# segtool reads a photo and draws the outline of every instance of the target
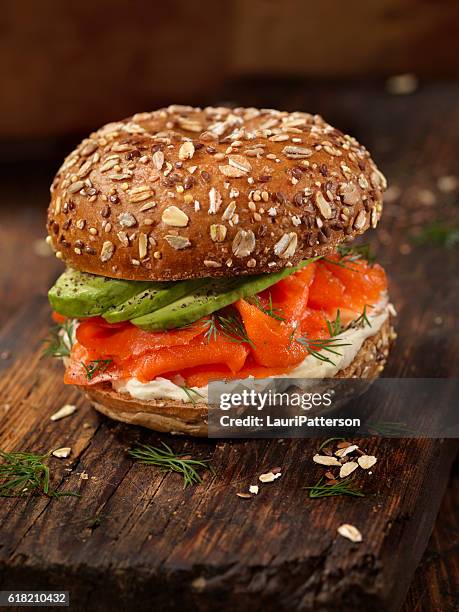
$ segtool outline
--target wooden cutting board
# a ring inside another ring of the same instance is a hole
[[[361,446],[379,458],[372,475],[364,479],[365,498],[309,499],[304,486],[313,484],[324,471],[310,460],[318,444],[315,440],[201,441],[168,437],[112,422],[96,414],[76,392],[62,385],[62,365],[40,359],[41,345],[50,324],[45,292],[60,268],[55,260],[37,257],[34,240],[42,234],[43,212],[35,207],[47,200],[43,175],[24,187],[20,173],[7,183],[0,242],[4,248],[0,262],[2,301],[0,343],[0,448],[41,452],[68,445],[73,449],[69,460],[51,460],[54,484],[62,491],[80,491],[82,498],[1,499],[0,506],[0,589],[69,589],[74,610],[139,609],[186,610],[398,610],[429,537],[457,448],[455,441],[366,439]],[[417,106],[377,92],[366,97],[366,116],[358,96],[342,95],[340,107],[331,107],[327,118],[345,126],[348,115],[361,122],[352,131],[369,146],[388,175],[404,191],[400,200],[387,206],[377,245],[390,276],[392,296],[398,310],[398,340],[387,369],[388,376],[453,376],[459,369],[454,343],[457,288],[457,252],[429,247],[410,248],[407,236],[415,215],[426,214],[413,185],[433,191],[439,215],[448,211],[448,200],[436,190],[434,176],[453,173],[451,152],[458,147],[458,131],[453,129],[459,93],[451,96],[438,98],[447,141],[438,137],[438,123],[431,115],[432,100],[425,96],[414,119],[409,111]],[[203,485],[183,490],[180,477],[131,462],[126,450],[140,443],[158,444],[163,439],[176,450],[211,460],[216,474],[205,473]],[[282,467],[282,478],[260,488],[259,495],[249,500],[236,497],[273,465]],[[349,522],[361,530],[364,542],[356,545],[336,534],[338,525]],[[49,416],[65,403],[76,403],[78,411],[63,421],[51,422]],[[294,106],[312,108],[300,88]],[[321,104],[325,116],[329,99],[325,94]]]

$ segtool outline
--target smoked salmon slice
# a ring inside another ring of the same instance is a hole
[[[98,316],[80,321],[76,333],[77,341],[74,345],[66,368],[65,383],[87,385],[115,379],[135,377],[144,382],[150,381],[159,376],[170,378],[181,376],[189,386],[204,386],[211,380],[282,375],[291,371],[306,357],[314,339],[323,339],[331,336],[326,322],[334,319],[338,309],[345,324],[363,312],[364,307],[378,302],[387,285],[386,276],[381,266],[368,264],[364,259],[350,261],[337,255],[308,265],[252,298],[240,299],[230,307],[231,312],[218,313],[201,319],[190,326],[161,332],[144,331],[127,322],[111,324]],[[231,337],[218,315],[239,317],[244,334]],[[86,369],[96,363],[89,377]],[[299,338],[307,339],[310,344],[297,342]]]

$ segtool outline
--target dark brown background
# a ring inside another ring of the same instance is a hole
[[[55,262],[41,257],[44,217],[50,181],[62,157],[87,132],[105,122],[172,102],[205,104],[230,103],[321,112],[327,120],[368,144],[392,185],[380,230],[373,240],[393,276],[416,273],[419,250],[413,248],[409,233],[436,218],[457,219],[458,191],[440,192],[436,181],[443,175],[459,176],[457,157],[459,121],[459,55],[456,50],[459,31],[459,3],[454,0],[395,0],[306,2],[302,0],[263,0],[191,3],[179,0],[164,2],[123,2],[119,0],[73,3],[44,0],[39,3],[22,0],[0,4],[0,73],[3,79],[0,100],[0,158],[3,162],[0,235],[2,308],[0,323],[8,333],[18,312],[23,314],[34,298],[44,305],[44,293],[59,269]],[[433,534],[406,601],[404,610],[459,610],[459,473],[456,465]],[[399,323],[405,331],[396,351],[397,373],[405,355],[416,349],[419,360],[407,359],[404,372],[411,375],[438,375],[457,370],[457,350],[453,344],[455,321],[435,322],[435,309],[427,306],[423,317],[417,308],[416,320],[410,319],[409,301],[418,297],[404,294],[403,283],[393,286],[396,301],[403,306]],[[404,72],[416,73],[421,83],[417,91],[407,96],[392,96],[385,90],[385,77]],[[442,257],[448,257],[450,271],[454,255],[435,250],[433,275],[442,274]],[[15,425],[6,421],[2,431],[7,439],[15,440]],[[441,285],[455,281],[451,276],[437,281],[436,297],[441,301]],[[31,317],[29,323],[35,344],[40,342]],[[391,227],[397,227],[397,246],[392,242]],[[427,472],[425,482],[435,490],[436,478],[430,481]],[[436,351],[439,359],[421,358]],[[60,398],[64,393],[60,385],[55,391]],[[432,280],[426,273],[427,290]],[[9,358],[2,369],[8,373]],[[0,410],[8,399],[1,397]],[[28,367],[26,350],[24,368]]]
[[[10,2],[2,0],[0,15],[0,74],[2,78],[2,94],[0,98],[0,137],[11,139],[45,138],[87,131],[105,122],[173,102],[205,104],[223,92],[232,97],[227,85],[234,80],[255,76],[274,77],[369,79],[413,71],[422,78],[459,76],[459,55],[457,51],[457,34],[459,30],[459,3],[455,0],[346,0],[200,0],[194,3],[187,0],[147,1],[131,0],[98,0],[79,2],[17,0]]]

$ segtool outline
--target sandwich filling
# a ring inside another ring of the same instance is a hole
[[[65,383],[83,386],[109,384],[117,391],[142,400],[168,398],[191,402],[206,401],[208,383],[213,380],[259,378],[278,376],[305,378],[333,376],[351,363],[365,339],[377,333],[388,316],[386,276],[381,266],[369,262],[358,252],[344,248],[331,257],[307,261],[302,265],[279,273],[229,279],[199,279],[174,283],[138,283],[131,281],[119,281],[68,271],[50,291],[50,300],[58,322],[75,321],[70,353],[66,360]]]

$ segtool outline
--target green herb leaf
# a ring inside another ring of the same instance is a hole
[[[232,342],[249,344],[253,349],[255,346],[247,334],[245,327],[238,313],[233,314],[229,314],[228,316],[216,315],[219,326],[224,336],[228,338]]]
[[[200,399],[206,399],[199,392],[192,388],[185,385],[177,385],[182,389],[189,399],[192,404],[194,404],[198,403]]]
[[[306,347],[310,355],[321,361],[336,365],[330,358],[321,352],[325,351],[341,357],[342,353],[334,349],[346,346],[350,346],[350,343],[346,343],[342,342],[337,338],[313,339],[305,337],[300,337],[295,339],[296,341]]]
[[[73,328],[72,321],[66,319],[62,324],[58,324],[52,327],[49,336],[45,341],[45,345],[42,353],[43,357],[55,357],[60,358],[69,356],[73,342]]]
[[[343,441],[346,439],[342,437],[332,437],[325,440],[325,441],[321,443],[317,450],[320,451],[327,446],[332,442],[337,441]]]
[[[254,305],[258,308],[265,314],[283,323],[286,319],[279,313],[283,312],[279,309],[273,307],[272,296],[269,292],[269,302],[268,307],[264,307],[260,300],[258,294],[246,299],[248,302]]]
[[[340,311],[338,308],[337,313],[335,319],[332,321],[326,321],[329,332],[331,337],[334,337],[346,330],[342,327],[340,315]]]
[[[71,492],[61,492],[50,489],[50,472],[47,463],[50,457],[50,453],[42,455],[22,452],[12,452],[8,453],[0,450],[0,458],[2,461],[0,464],[0,497],[22,497],[36,493],[41,493],[50,497],[75,496],[81,496],[77,493]]]
[[[361,491],[352,486],[352,479],[347,478],[339,481],[335,484],[326,484],[322,476],[315,485],[305,487],[305,489],[309,490],[309,498],[319,498],[337,496],[348,496],[363,497],[366,495]]]
[[[358,317],[349,324],[347,329],[350,328],[358,328],[356,327],[364,328],[365,326],[372,327],[367,315],[367,305],[365,305],[363,311],[359,317]]]
[[[148,445],[142,445],[138,448],[130,450],[129,454],[139,462],[143,464],[156,466],[165,471],[180,473],[183,477],[183,488],[195,484],[199,484],[203,481],[196,469],[203,469],[212,470],[207,460],[196,460],[183,455],[176,455],[169,446],[162,442],[162,448],[155,447]]]
[[[85,371],[87,376],[87,380],[92,380],[95,375],[100,372],[105,372],[110,365],[114,361],[111,359],[99,359],[97,360],[93,360],[86,364],[82,361],[81,364]]]
[[[370,435],[378,434],[382,437],[399,437],[405,435],[412,435],[416,433],[414,429],[408,427],[405,423],[401,422],[382,422],[378,423],[367,423],[366,426]]]
[[[375,255],[371,252],[371,247],[367,242],[366,244],[356,245],[352,245],[342,244],[338,245],[337,250],[338,254],[343,258],[350,262],[355,261],[362,259],[366,260],[369,264],[373,264],[376,259]]]
[[[459,226],[455,225],[447,225],[446,222],[439,221],[435,221],[423,227],[421,231],[418,235],[412,237],[413,242],[419,245],[430,244],[442,246],[449,249],[453,248],[459,244]]]

